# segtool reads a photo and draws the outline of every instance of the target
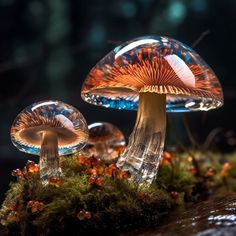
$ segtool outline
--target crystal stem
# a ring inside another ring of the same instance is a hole
[[[49,178],[52,177],[60,178],[62,175],[61,169],[59,166],[58,145],[58,141],[57,134],[53,132],[49,131],[45,131],[42,135],[41,149],[40,158],[40,163],[39,161],[40,167],[40,176],[41,180],[44,185],[48,184]]]
[[[139,184],[151,184],[156,176],[159,164],[160,159],[162,155],[164,146],[166,125],[166,95],[162,95],[154,93],[140,93],[139,100],[139,105],[137,114],[136,123],[133,131],[129,138],[129,142],[127,147],[125,151],[119,159],[117,164],[120,169],[129,171],[133,180]]]

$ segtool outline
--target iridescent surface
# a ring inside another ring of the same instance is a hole
[[[169,216],[167,216],[165,221],[160,225],[155,228],[151,229],[147,229],[142,232],[136,232],[134,233],[130,232],[126,235],[133,236],[131,235],[140,236],[149,236],[164,235],[168,236],[177,235],[181,235],[214,236],[226,236],[224,235],[232,236],[236,235],[236,193],[226,193],[225,196],[219,197],[205,201],[195,204],[190,204],[185,207],[177,209],[173,212],[170,212]]]
[[[107,55],[91,70],[84,83],[82,90],[82,98],[86,101],[93,104],[112,108],[132,110],[137,110],[139,97],[139,92],[155,92],[161,94],[167,94],[167,104],[166,106],[167,112],[181,112],[201,110],[209,110],[223,105],[223,98],[221,86],[216,76],[210,67],[202,60],[200,56],[189,47],[178,41],[167,37],[155,36],[145,36],[129,41],[122,45],[116,48]]]
[[[42,135],[45,131],[50,131],[56,133],[57,137],[58,145],[58,155],[64,155],[73,153],[81,149],[85,144],[87,140],[88,136],[87,124],[82,114],[78,110],[71,106],[59,101],[55,101],[50,100],[39,102],[27,107],[18,115],[13,123],[11,130],[11,137],[13,144],[20,150],[32,154],[39,155],[41,147]]]
[[[125,148],[125,138],[123,133],[117,127],[110,123],[106,122],[98,122],[92,124],[88,126],[89,132],[89,137],[87,146],[85,148],[87,152],[88,150],[90,154],[105,160],[110,160],[118,158]]]
[[[140,102],[138,110],[137,115],[136,121],[134,129],[129,138],[129,141],[125,151],[118,160],[116,164],[121,170],[127,171],[131,174],[131,178],[139,185],[144,184],[151,184],[155,178],[157,174],[158,170],[159,162],[162,156],[164,145],[165,140],[166,120],[166,111],[165,107],[166,101],[166,96],[153,93],[140,93]]]

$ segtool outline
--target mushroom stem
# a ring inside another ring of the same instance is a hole
[[[128,170],[130,173],[132,178],[136,183],[141,184],[145,183],[150,185],[156,176],[160,159],[161,159],[163,151],[165,137],[166,121],[166,95],[159,94],[147,92],[148,93],[140,93],[139,100],[139,105],[137,114],[136,123],[133,131],[129,138],[129,142],[127,147],[125,151],[119,159],[117,164],[120,169],[124,170]]]
[[[41,147],[40,160],[40,174],[41,180],[44,185],[48,184],[49,179],[52,177],[60,178],[62,175],[61,169],[59,166],[58,145],[58,141],[57,134],[51,131],[44,131],[42,135]]]
[[[102,155],[107,155],[107,146],[105,142],[99,142],[95,144],[96,154],[97,156],[101,158],[102,157],[104,156]]]

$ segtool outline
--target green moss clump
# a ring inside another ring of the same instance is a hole
[[[235,181],[236,176],[232,170],[235,166],[236,162],[236,155],[229,157],[231,167],[222,174],[223,167],[218,158],[214,165],[202,154],[198,156],[197,161],[201,168],[197,172],[189,171],[189,167],[192,167],[192,161],[186,153],[178,154],[171,154],[171,158],[165,162],[161,163],[158,177],[150,187],[143,186],[139,187],[125,177],[119,177],[119,175],[110,175],[105,172],[109,167],[103,163],[97,164],[96,168],[94,166],[78,163],[78,156],[62,157],[61,163],[65,177],[64,183],[52,183],[46,186],[42,185],[37,172],[26,178],[19,176],[16,182],[10,184],[10,188],[6,195],[6,198],[0,210],[0,216],[1,224],[5,226],[11,233],[19,232],[23,235],[63,235],[66,233],[76,235],[117,231],[120,231],[134,227],[140,227],[152,223],[157,223],[161,216],[171,211],[172,208],[187,201],[197,201],[196,196],[206,196],[211,192],[224,187],[226,182]],[[99,173],[91,174],[91,169],[100,168]],[[209,166],[214,169],[214,173],[209,171]]]

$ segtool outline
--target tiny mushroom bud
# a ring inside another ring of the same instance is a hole
[[[84,220],[85,218],[85,212],[86,211],[82,210],[77,214],[77,218],[80,220]]]
[[[19,213],[16,211],[11,211],[7,216],[7,221],[12,222],[10,223],[15,223],[20,221]]]
[[[28,171],[26,167],[24,167],[23,171],[23,175],[24,179],[28,180],[32,178],[34,174],[33,172]]]
[[[224,163],[224,164],[221,171],[220,175],[223,177],[228,177],[229,175],[229,171],[232,167],[232,164],[228,162]]]
[[[26,165],[26,169],[28,172],[37,173],[39,172],[39,166],[32,161],[28,161]]]
[[[92,124],[88,126],[89,132],[89,136],[88,143],[85,149],[89,149],[91,154],[104,160],[112,160],[118,158],[120,154],[120,150],[125,147],[125,139],[124,135],[117,127],[110,123],[106,122],[98,122]]]
[[[51,176],[50,178],[49,176],[48,182],[49,184],[54,186],[59,187],[63,185],[64,181],[64,179],[62,178],[57,178],[53,176]]]
[[[91,218],[92,216],[91,212],[89,211],[85,211],[84,209],[82,210],[77,214],[77,218],[80,220],[84,220],[87,219],[87,220]]]
[[[174,191],[170,192],[170,197],[175,200],[178,199],[179,195],[179,193]]]
[[[210,167],[208,167],[206,173],[205,172],[205,177],[211,177],[215,175],[216,174],[216,170],[214,168]]]
[[[187,168],[187,171],[192,174],[195,175],[197,174],[197,169],[193,166],[191,166]]]
[[[29,210],[30,208],[32,213],[36,213],[44,210],[46,206],[45,205],[45,204],[39,201],[32,200],[27,203],[27,207]]]
[[[22,171],[19,169],[14,170],[12,172],[12,176],[14,176],[18,177],[22,176]]]
[[[88,136],[88,131],[86,122],[82,114],[75,108],[69,105],[59,101],[48,100],[39,102],[25,108],[16,118],[11,129],[11,138],[14,145],[21,151],[40,156],[39,166],[40,170],[40,176],[43,184],[48,184],[48,179],[51,177],[62,178],[62,173],[59,164],[59,156],[74,153],[81,149],[86,143]],[[35,172],[37,167],[32,168],[32,163],[29,163],[28,170]]]
[[[79,165],[84,166],[88,165],[87,164],[87,159],[83,154],[79,152],[76,157],[77,157],[76,163]]]
[[[85,211],[84,215],[86,219],[90,219],[92,216],[91,212],[89,211]]]
[[[11,202],[10,201],[9,208],[13,211],[17,211],[19,207],[19,203],[17,202],[13,202],[15,201]]]
[[[110,164],[105,170],[105,175],[109,177],[114,177],[115,175],[118,170],[117,166],[114,164]]]
[[[118,167],[131,173],[132,179],[139,184],[145,183],[150,184],[156,177],[160,159],[162,155],[165,140],[166,120],[166,112],[177,112],[206,111],[217,108],[223,105],[223,95],[221,86],[215,74],[212,70],[195,51],[186,45],[178,41],[171,38],[159,36],[145,36],[127,42],[122,45],[117,47],[106,56],[91,70],[84,83],[81,93],[83,99],[87,102],[97,105],[112,108],[131,110],[137,110],[137,115],[135,127],[131,135],[126,149],[117,162]]]
[[[91,175],[88,180],[89,184],[97,187],[100,187],[104,185],[104,179],[101,177],[96,176],[98,175]]]
[[[164,152],[161,160],[160,161],[161,166],[162,165],[167,165],[165,164],[169,165],[167,164],[172,164],[172,155],[168,152]]]

